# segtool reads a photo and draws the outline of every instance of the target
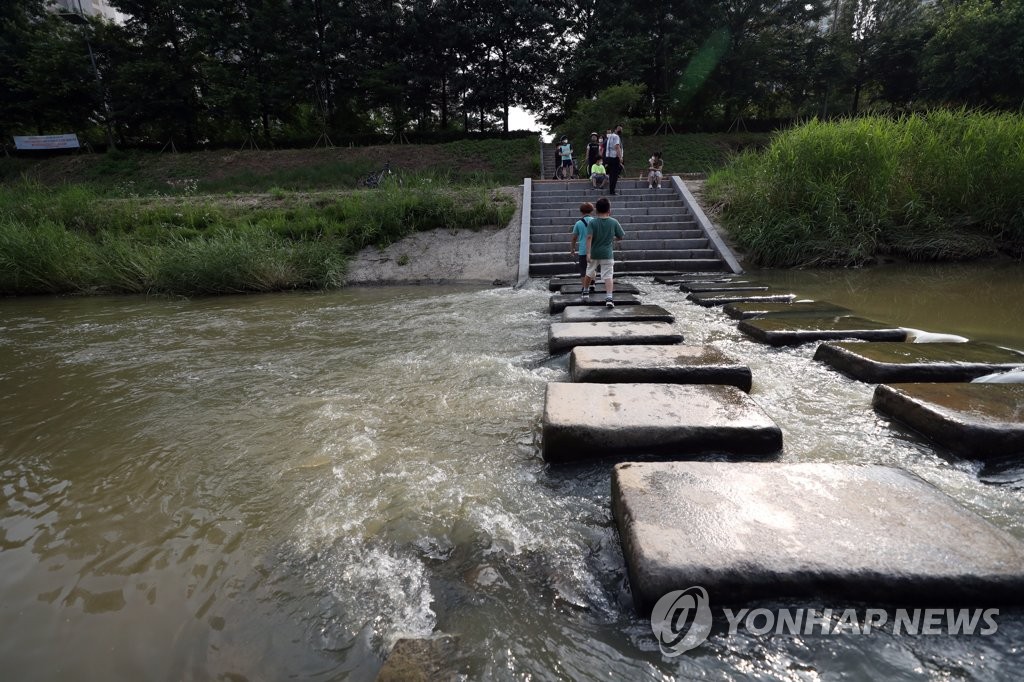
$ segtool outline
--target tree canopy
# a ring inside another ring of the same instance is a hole
[[[412,138],[440,140],[474,134],[509,134],[509,109],[526,106],[554,128],[593,128],[601,92],[628,85],[628,111],[614,113],[641,127],[672,123],[679,131],[774,125],[790,119],[963,105],[1018,110],[1024,103],[1024,0],[651,0],[637,4],[608,0],[510,0],[501,4],[479,0],[230,0],[111,0],[111,4],[128,17],[123,24],[71,21],[46,9],[44,0],[6,0],[0,4],[0,135],[75,132],[98,144],[108,123],[119,144],[154,147],[173,141],[182,148],[252,144],[286,146]],[[96,73],[88,57],[90,47],[96,56]]]

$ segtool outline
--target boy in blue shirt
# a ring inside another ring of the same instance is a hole
[[[589,294],[586,279],[587,263],[588,259],[586,250],[589,224],[594,218],[590,215],[595,207],[587,201],[579,206],[581,217],[574,225],[571,233],[573,236],[570,245],[570,252],[574,257],[578,257],[579,271],[583,285],[581,298],[585,301],[589,301]]]

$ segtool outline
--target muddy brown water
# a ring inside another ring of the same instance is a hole
[[[4,680],[372,679],[394,640],[443,633],[458,637],[452,666],[472,679],[970,679],[1018,679],[1023,661],[1024,616],[1005,609],[993,636],[761,636],[716,632],[699,648],[679,658],[663,658],[647,622],[633,615],[609,502],[607,465],[548,469],[536,444],[545,383],[568,379],[565,359],[547,357],[547,288],[540,280],[521,290],[456,287],[395,288],[192,300],[128,298],[25,298],[0,301],[0,655]],[[753,396],[784,429],[784,461],[884,463],[910,470],[1016,536],[1024,540],[1024,475],[1011,466],[992,475],[976,463],[953,458],[872,413],[871,387],[847,379],[812,361],[813,346],[773,349],[750,342],[721,312],[688,304],[684,293],[632,279],[675,315],[688,343],[709,343],[752,366]],[[852,308],[861,315],[927,330],[956,333],[1024,349],[1024,270],[1020,265],[881,268],[861,271],[750,273],[760,280]]]

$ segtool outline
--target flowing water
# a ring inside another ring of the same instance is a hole
[[[677,659],[662,657],[647,622],[633,614],[609,501],[608,464],[547,469],[536,445],[546,382],[567,379],[565,358],[547,357],[548,293],[540,281],[522,290],[465,288],[391,288],[182,301],[138,298],[18,299],[0,302],[0,670],[8,680],[372,679],[396,639],[446,633],[457,637],[451,666],[474,679],[970,679],[1019,679],[1024,659],[1024,615],[1004,610],[995,636],[788,636],[715,633],[699,648]],[[680,292],[636,281],[675,315],[688,343],[710,343],[752,366],[753,396],[785,431],[784,460],[891,464],[914,472],[1017,537],[1024,539],[1024,490],[1013,470],[988,477],[979,464],[949,458],[870,410],[871,386],[851,381],[812,361],[813,346],[775,350],[746,340],[722,313],[687,304]],[[1024,349],[1024,268],[975,267],[759,273],[765,279],[908,326],[959,333]]]

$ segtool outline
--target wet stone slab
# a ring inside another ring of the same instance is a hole
[[[1024,456],[1024,384],[923,383],[876,386],[873,398],[873,407],[880,413],[915,430],[937,444],[965,458],[981,460],[1010,456]]]
[[[670,285],[678,285],[687,282],[717,282],[746,281],[744,280],[737,280],[735,276],[727,275],[721,272],[713,273],[677,273],[669,275],[658,276],[652,277],[655,283]]]
[[[675,321],[675,316],[661,306],[642,304],[612,308],[592,306],[575,306],[567,307],[562,313],[561,322],[631,321],[666,322],[670,323]]]
[[[1024,544],[918,478],[895,468],[876,466],[725,462],[653,462],[617,464],[612,478],[612,503],[637,609],[647,615],[659,598],[670,591],[703,586],[712,604],[741,604],[759,600],[820,600],[825,603],[848,600],[879,607],[890,604],[926,606],[1001,606],[1024,602]]]
[[[782,431],[747,394],[733,386],[632,383],[601,384],[587,383],[548,383],[542,429],[542,454],[547,462],[562,462],[626,456],[655,455],[673,459],[685,459],[710,453],[752,457],[772,456],[782,448]]]
[[[750,368],[731,359],[722,352],[710,346],[658,345],[605,346],[578,347],[573,350],[570,357],[570,374],[574,382],[615,383],[651,383],[714,384],[734,386],[746,392],[751,389],[752,377]]]
[[[735,283],[710,283],[688,282],[680,284],[680,291],[684,292],[708,294],[736,293],[753,292],[767,292],[770,287],[753,284]]]
[[[589,301],[583,301],[580,295],[571,295],[556,294],[550,297],[549,302],[549,313],[554,314],[559,313],[571,306],[605,306],[605,296],[604,291],[590,295]],[[613,302],[617,305],[640,305],[642,301],[634,295],[621,293],[613,293]]]
[[[613,281],[613,293],[640,294],[640,290],[633,284]],[[577,295],[581,294],[582,286],[578,281],[573,284],[566,284],[561,287],[560,293],[566,295]],[[591,293],[591,297],[599,295],[603,298],[605,293],[604,286],[602,281],[598,281],[595,285],[595,292]]]
[[[836,317],[854,314],[849,309],[827,302],[794,300],[790,302],[741,302],[725,305],[723,311],[730,317],[736,319],[745,319],[757,317],[790,316],[806,315],[817,316],[827,315]]]
[[[814,358],[851,377],[868,383],[964,382],[992,373],[1024,367],[1024,354],[992,345],[980,343],[930,343],[918,344],[893,342],[871,343],[845,342],[829,342],[819,346]]]
[[[907,331],[878,322],[854,316],[844,316],[840,317],[826,316],[819,317],[807,316],[805,317],[775,317],[746,319],[739,322],[738,329],[759,342],[775,346],[794,345],[815,341],[854,339],[869,341],[905,341]]]
[[[609,321],[607,322],[590,322],[552,323],[549,332],[549,352],[554,354],[571,350],[574,346],[668,344],[682,343],[684,336],[669,323],[663,322],[646,322]]]
[[[770,294],[762,295],[753,293],[747,294],[689,293],[686,299],[704,307],[713,307],[742,302],[791,302],[797,297],[793,294]]]

